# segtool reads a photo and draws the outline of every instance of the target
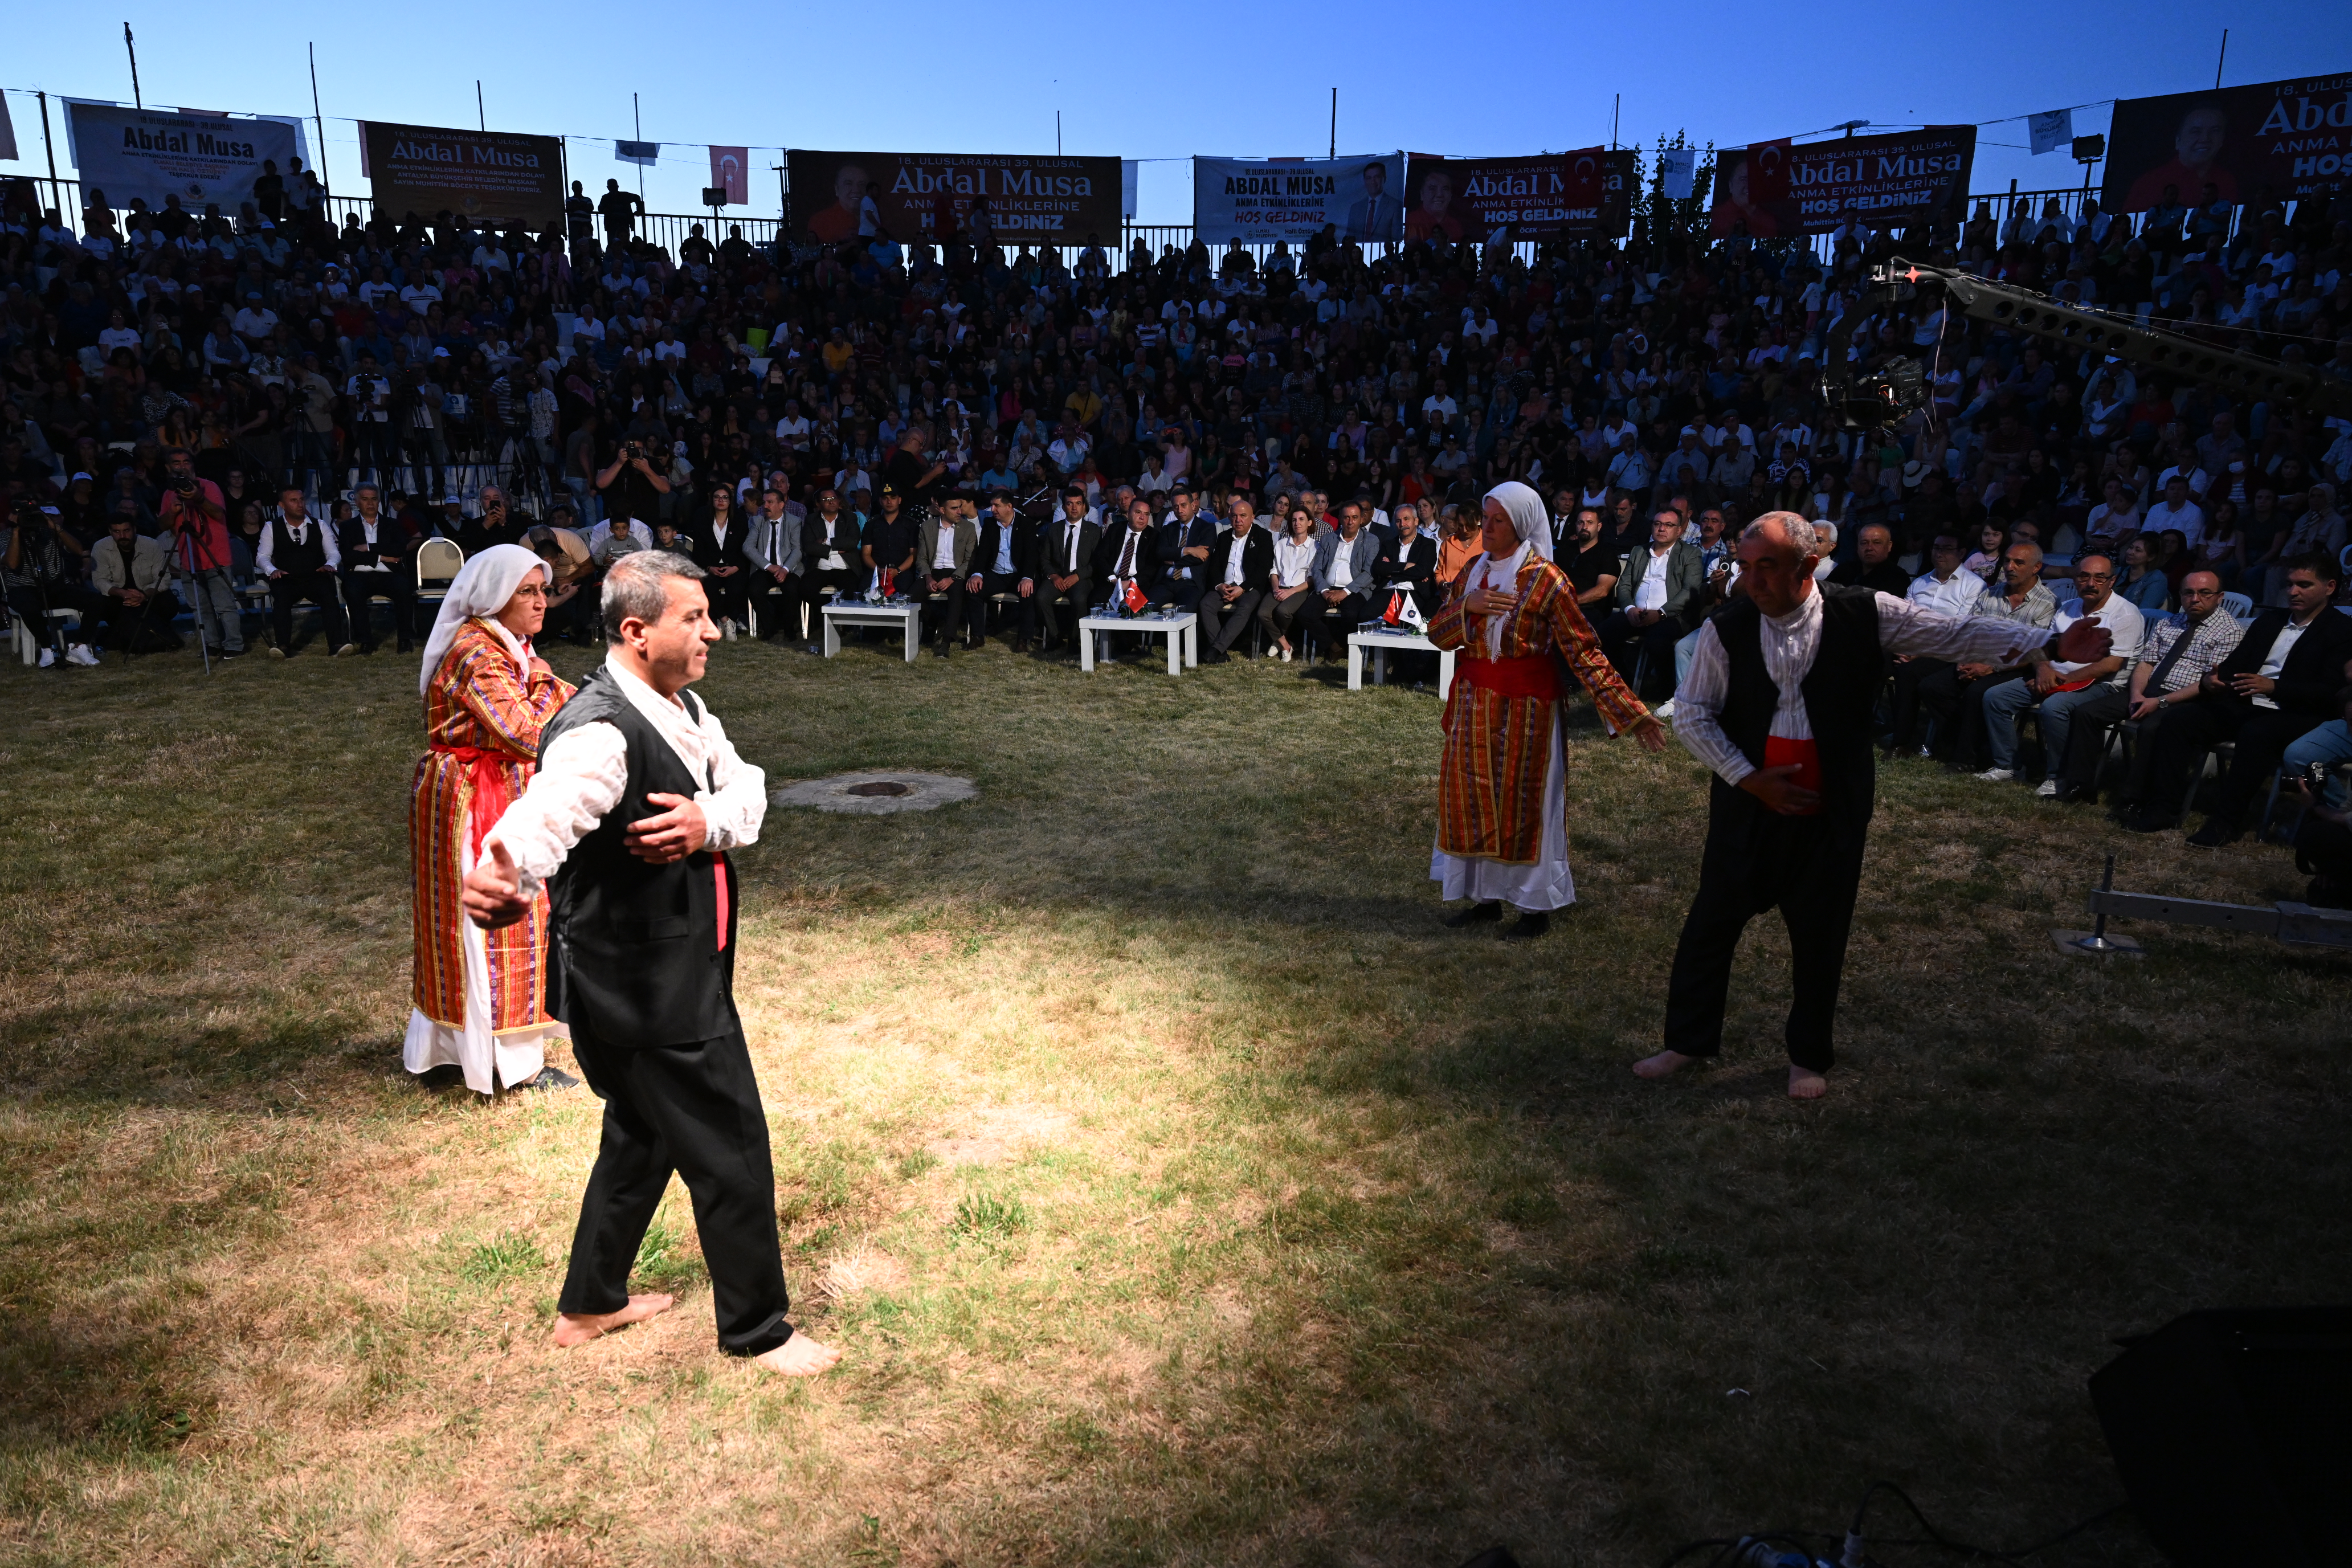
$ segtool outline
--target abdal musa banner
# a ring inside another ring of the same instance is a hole
[[[2207,184],[2215,187],[2216,199],[2233,204],[2339,194],[2352,188],[2352,75],[2341,73],[2249,86],[2121,100],[2116,104],[2109,133],[2101,203],[2108,211],[2144,212],[2164,204],[2168,187],[2183,205],[2199,205]]]
[[[950,232],[969,232],[984,201],[989,229],[999,245],[1118,245],[1123,170],[1116,156],[935,154],[792,149],[787,154],[794,240],[835,245],[873,231],[902,244],[934,243]]]
[[[1965,202],[1975,142],[1974,126],[1935,126],[1911,132],[1840,139],[1798,146],[1786,138],[1719,153],[1710,228],[1718,239],[1741,229],[1752,239],[1789,237],[1833,230],[1850,215],[1874,228],[1937,222],[1958,215]]]

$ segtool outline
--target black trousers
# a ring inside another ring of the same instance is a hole
[[[808,635],[812,644],[821,643],[823,631],[822,606],[837,593],[856,594],[863,591],[870,575],[859,567],[835,570],[809,569],[795,580],[801,586],[802,602],[808,605]],[[768,613],[763,605],[761,612],[763,618]]]
[[[340,648],[349,641],[344,612],[337,590],[336,579],[331,573],[323,571],[307,574],[291,574],[270,579],[272,601],[272,626],[277,646],[290,655],[293,651],[293,614],[296,604],[306,601],[319,606],[330,650]]]
[[[1920,658],[1894,662],[1892,672],[1894,691],[1886,744],[1890,751],[1906,751],[1916,742],[1919,717],[1925,704],[1921,685],[1932,676],[1947,697],[1946,713],[1956,698],[1952,689],[1955,667],[1948,661]]]
[[[183,646],[172,624],[180,608],[175,597],[167,590],[148,595],[145,604],[134,606],[110,595],[91,595],[89,604],[95,607],[96,617],[105,625],[104,644],[127,652],[160,651]],[[99,639],[85,636],[83,641],[96,643]]]
[[[1034,587],[1030,597],[1019,597],[1020,574],[1003,574],[980,572],[981,586],[977,593],[969,591],[970,573],[965,579],[967,590],[965,610],[968,640],[981,642],[988,633],[987,619],[994,595],[1013,595],[1018,602],[1006,606],[1006,614],[1013,618],[1022,638],[1034,637],[1035,618]]]
[[[966,575],[953,575],[943,589],[932,587],[932,575],[927,572],[915,576],[907,592],[919,601],[920,607],[919,612],[927,637],[936,637],[943,646],[962,633],[966,624]]]
[[[1252,617],[1255,616],[1265,595],[1256,590],[1244,590],[1228,605],[1213,587],[1202,595],[1199,603],[1200,630],[1202,639],[1218,652],[1226,652],[1243,636]]]
[[[1179,578],[1172,575],[1163,579],[1159,588],[1150,597],[1153,605],[1171,605],[1182,611],[1191,612],[1197,610],[1207,587],[1202,579],[1205,564],[1195,563],[1192,568],[1194,574],[1191,579]]]
[[[1330,603],[1321,591],[1310,590],[1308,608],[1303,618],[1323,644],[1325,658],[1346,650],[1348,637],[1374,615],[1370,601],[1361,593],[1350,592],[1336,605]]]
[[[750,567],[742,567],[731,577],[721,578],[714,574],[706,576],[703,581],[712,617],[744,622]]]
[[[2326,886],[2315,890],[2328,900],[2326,907],[2338,908],[2352,907],[2352,828],[2315,816],[2306,816],[2294,841],[2300,863]]]
[[[2271,785],[2285,747],[2323,721],[2323,718],[2259,707],[2233,697],[2207,693],[2169,711],[2151,750],[2144,804],[2168,816],[2189,784],[2189,772],[2209,748],[2223,741],[2234,742],[2234,751],[2219,783],[2219,798],[2212,816],[2231,828],[2237,826],[2253,795]]]
[[[719,1344],[730,1355],[757,1355],[786,1342],[793,1333],[780,1249],[768,1130],[745,1040],[740,1028],[719,1038],[686,1046],[627,1047],[599,1040],[575,1026],[572,1047],[590,1085],[604,1104],[600,1150],[584,1194],[558,1310],[569,1315],[604,1314],[625,1307],[634,1261],[673,1172],[683,1177],[692,1201],[698,1239],[710,1275]]]
[[[415,582],[404,563],[385,571],[346,571],[342,575],[344,593],[354,640],[364,652],[373,652],[377,644],[371,602],[373,595],[381,593],[389,597],[397,649],[408,652],[415,636]]]
[[[1695,1057],[1715,1057],[1720,1050],[1734,953],[1749,920],[1778,906],[1790,942],[1792,1001],[1784,1036],[1790,1062],[1801,1068],[1824,1072],[1832,1065],[1832,1027],[1866,837],[1865,831],[1827,816],[1786,816],[1759,809],[1728,813],[1719,805],[1711,819],[1698,889],[1685,923],[1672,967],[1664,1044],[1666,1048]]]
[[[1679,619],[1669,616],[1645,627],[1633,625],[1624,609],[1612,612],[1595,629],[1603,649],[1623,680],[1633,686],[1643,654],[1650,659],[1650,691],[1636,692],[1647,700],[1663,686],[1670,696],[1673,684],[1675,646],[1686,632]]]
[[[1075,644],[1077,622],[1091,607],[1093,584],[1083,578],[1066,591],[1055,589],[1050,581],[1039,580],[1032,601],[1045,643],[1050,644],[1067,638]]]
[[[1988,727],[1982,712],[1985,697],[1997,686],[2030,674],[2026,668],[1997,671],[1980,678],[1962,678],[1954,665],[1933,660],[1935,666],[1918,679],[1917,690],[1920,702],[1945,721],[1937,755],[1948,765],[1972,771],[1985,765]]]

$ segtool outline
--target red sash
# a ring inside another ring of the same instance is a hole
[[[1795,764],[1799,770],[1790,782],[1818,795],[1822,788],[1822,777],[1817,744],[1812,739],[1791,739],[1767,734],[1763,766],[1771,768]],[[1789,815],[1816,815],[1819,809],[1818,805],[1810,810]]]
[[[1539,655],[1497,659],[1471,658],[1461,660],[1457,667],[1457,677],[1470,685],[1506,697],[1558,700],[1561,693],[1557,658],[1550,652]]]
[[[468,768],[473,793],[468,828],[469,848],[474,860],[480,859],[486,837],[513,800],[503,764],[530,761],[492,749],[455,746],[436,742],[429,745],[429,752],[451,756]]]

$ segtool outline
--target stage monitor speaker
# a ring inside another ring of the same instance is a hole
[[[2151,1542],[2179,1568],[2305,1568],[2352,1563],[2352,1306],[2206,1310],[2189,1314],[2136,1341],[2089,1380],[2091,1395],[2131,1504]]]

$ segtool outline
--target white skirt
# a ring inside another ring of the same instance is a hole
[[[485,931],[460,914],[466,1019],[461,1026],[446,1026],[413,1008],[403,1049],[406,1069],[417,1075],[445,1065],[458,1065],[468,1088],[482,1094],[494,1093],[499,1087],[513,1088],[537,1076],[545,1065],[544,1046],[548,1040],[565,1037],[569,1031],[558,1021],[497,1033],[492,1030]],[[472,870],[469,813],[462,815],[457,829],[461,876]]]
[[[1574,903],[1576,895],[1568,858],[1565,822],[1565,757],[1559,703],[1555,706],[1543,797],[1543,822],[1536,862],[1526,866],[1506,865],[1491,859],[1455,857],[1437,848],[1433,850],[1430,877],[1441,884],[1443,900],[1470,899],[1482,902],[1501,900],[1530,912],[1550,911]]]

